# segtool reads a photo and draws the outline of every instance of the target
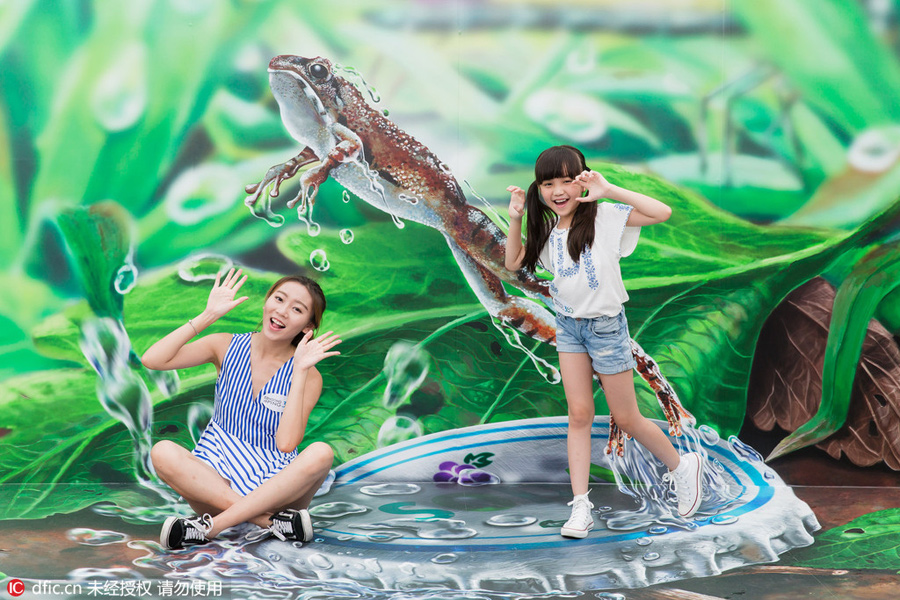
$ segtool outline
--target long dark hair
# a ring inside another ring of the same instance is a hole
[[[533,272],[536,268],[541,250],[547,242],[551,231],[558,221],[555,213],[542,200],[539,186],[542,182],[560,177],[574,177],[588,169],[583,153],[573,146],[561,145],[546,149],[538,157],[535,163],[535,179],[526,191],[526,229],[525,252],[522,266]],[[568,236],[567,250],[572,260],[577,262],[584,248],[592,246],[595,232],[594,223],[597,212],[597,202],[584,202],[578,204],[573,217]]]
[[[321,323],[326,306],[326,300],[322,289],[317,282],[310,278],[302,275],[289,275],[281,278],[274,283],[269,289],[265,297],[266,301],[279,287],[288,282],[295,282],[306,287],[312,298],[313,304],[310,309],[312,313],[311,321],[314,335]],[[305,334],[304,332],[300,332],[291,342],[292,346],[297,346]]]

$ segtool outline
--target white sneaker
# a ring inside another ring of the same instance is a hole
[[[571,515],[569,519],[561,529],[561,535],[566,537],[579,538],[583,538],[587,536],[589,531],[595,526],[591,512],[593,505],[588,499],[588,493],[581,495],[576,495],[573,500],[566,505],[573,507]]]
[[[701,503],[702,496],[703,458],[699,453],[689,453],[682,456],[677,468],[663,475],[663,481],[669,484],[676,494],[678,505],[678,514],[685,519],[695,514]]]

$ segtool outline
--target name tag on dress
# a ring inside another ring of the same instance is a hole
[[[262,404],[268,409],[277,412],[283,412],[286,406],[287,398],[285,395],[274,393],[269,393],[264,395],[261,399]]]

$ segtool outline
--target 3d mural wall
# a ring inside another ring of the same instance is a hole
[[[190,446],[210,415],[215,370],[200,368],[176,374],[144,370],[136,355],[202,308],[214,274],[235,264],[250,273],[247,304],[216,325],[216,331],[252,331],[266,288],[282,274],[301,271],[318,279],[329,298],[325,326],[343,335],[342,357],[320,366],[327,383],[304,441],[324,440],[335,448],[337,465],[397,442],[467,426],[566,415],[554,348],[521,333],[497,317],[482,286],[522,302],[536,295],[510,282],[473,278],[485,231],[504,235],[508,184],[528,185],[536,155],[548,145],[577,145],[610,180],[661,198],[675,210],[669,223],[646,230],[636,252],[622,263],[632,333],[700,423],[725,440],[748,426],[785,431],[772,457],[817,445],[823,467],[844,456],[859,467],[900,469],[900,376],[897,224],[900,213],[900,71],[897,8],[889,2],[821,0],[469,1],[296,1],[140,0],[133,2],[18,0],[0,5],[0,433],[0,514],[5,519],[31,519],[77,511],[102,499],[120,511],[150,518],[170,498],[147,462],[150,444],[165,437]],[[349,131],[397,127],[420,143],[364,149],[366,161],[407,161],[424,177],[455,181],[473,210],[412,196],[390,206],[377,173],[353,180],[315,171],[322,157],[307,153],[269,85],[269,60],[285,54],[327,58],[330,70],[373,109],[362,116],[336,103],[333,120]],[[297,176],[283,181],[275,198],[271,168],[299,155]],[[653,389],[637,381],[639,402],[646,415],[662,417]],[[303,176],[315,183],[315,199],[286,209]]]

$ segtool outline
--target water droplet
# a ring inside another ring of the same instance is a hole
[[[106,530],[95,530],[87,528],[75,528],[67,531],[66,535],[68,539],[81,545],[94,546],[99,546],[125,542],[131,539],[128,535],[118,532]]]
[[[195,445],[199,442],[203,430],[207,425],[211,419],[213,412],[212,404],[202,403],[193,403],[188,410],[188,428],[193,441]]]
[[[316,553],[309,557],[308,560],[309,564],[315,568],[320,569],[330,569],[333,567],[333,563],[329,559],[329,558],[322,554]]]
[[[486,524],[498,527],[520,527],[530,525],[537,522],[537,518],[529,516],[514,514],[502,514],[500,515],[496,515],[487,520]]]
[[[769,468],[768,467],[763,470],[763,477],[768,480],[774,480],[777,478],[777,474]]]
[[[178,268],[178,275],[184,281],[191,282],[214,281],[218,275],[223,275],[234,267],[234,262],[227,256],[211,253],[201,253],[190,256],[179,263]]]
[[[377,532],[369,534],[365,537],[371,541],[380,542],[388,542],[402,537],[402,534],[397,532],[386,531],[384,532]]]
[[[664,526],[655,526],[648,529],[648,533],[652,535],[662,535],[668,532],[668,528]]]
[[[124,295],[130,292],[134,287],[136,285],[138,272],[133,264],[127,263],[118,269],[114,282],[114,286],[117,292]]]
[[[282,556],[280,554],[274,553],[269,553],[267,556],[268,560],[272,562],[278,562],[282,560]]]
[[[349,244],[353,242],[354,238],[354,234],[352,230],[348,229],[342,229],[339,233],[341,241],[345,244]]]
[[[703,440],[705,442],[709,445],[716,445],[720,441],[720,437],[717,431],[711,427],[707,425],[703,424],[698,429]]]
[[[157,387],[165,398],[169,398],[178,393],[180,386],[180,380],[176,370],[166,371],[148,370],[147,374],[149,378]]]
[[[309,509],[310,514],[317,517],[321,517],[331,519],[338,518],[353,514],[361,514],[369,511],[370,508],[347,502],[331,502],[318,505]]]
[[[661,557],[658,553],[654,552],[648,552],[642,557],[646,561],[652,561],[657,560]]]
[[[398,195],[399,199],[414,205],[418,204],[420,200],[418,197],[402,193]]]
[[[651,538],[643,537],[636,540],[637,545],[642,546],[647,546],[651,544],[652,544],[653,540]]]
[[[432,563],[439,564],[449,564],[457,561],[459,556],[453,553],[442,553],[437,555],[436,555],[430,559]]]
[[[343,202],[348,203],[349,203],[350,199],[350,195],[348,191],[344,190],[342,193],[342,198]]]
[[[353,539],[355,539],[353,535],[342,534],[344,535],[340,535],[336,538],[340,541],[349,541]]]
[[[879,173],[887,171],[895,164],[900,156],[900,127],[893,126],[874,129],[868,129],[857,136],[851,144],[847,153],[848,162],[854,169],[867,173]]]
[[[608,512],[612,510],[612,507],[608,506],[602,506],[597,509],[599,511],[597,512],[603,513]]]
[[[422,489],[419,485],[411,483],[387,483],[365,486],[361,487],[359,491],[364,494],[372,496],[403,495],[409,495],[418,493]]]
[[[393,409],[405,402],[423,383],[428,373],[430,361],[430,356],[421,346],[402,340],[393,344],[385,356],[383,371],[388,381],[384,391],[383,401],[386,408]]]
[[[391,417],[385,420],[379,430],[377,438],[377,448],[383,448],[389,446],[422,436],[424,434],[424,430],[419,422],[408,417],[400,415]]]
[[[426,539],[465,539],[473,537],[477,535],[477,531],[473,529],[465,527],[465,523],[461,521],[446,519],[435,519],[435,521],[443,521],[446,525],[432,528],[423,528],[416,532],[419,538]]]
[[[737,522],[738,518],[734,516],[730,515],[718,515],[711,518],[710,521],[712,524],[721,525],[726,525],[731,524]]]
[[[728,439],[729,443],[736,454],[745,460],[752,462],[756,462],[760,463],[763,462],[763,457],[753,448],[739,439],[737,436],[732,435]]]
[[[607,110],[600,100],[586,93],[574,92],[569,89],[552,89],[544,87],[539,89],[526,98],[524,105],[525,113],[536,123],[564,139],[580,143],[596,142],[604,137],[608,132]]]
[[[326,271],[330,268],[330,264],[327,258],[325,251],[321,249],[316,249],[311,252],[309,259],[312,267],[318,271],[322,272]]]
[[[390,113],[388,109],[385,109],[382,111],[384,116],[387,117],[391,114]]]
[[[334,525],[335,523],[334,521],[326,520],[318,520],[313,522],[313,527],[316,529],[325,529]]]
[[[117,52],[106,55],[112,60],[99,78],[90,96],[90,106],[95,119],[105,129],[112,132],[124,131],[134,126],[145,112],[148,100],[147,73],[147,52],[144,43],[134,41]]]

